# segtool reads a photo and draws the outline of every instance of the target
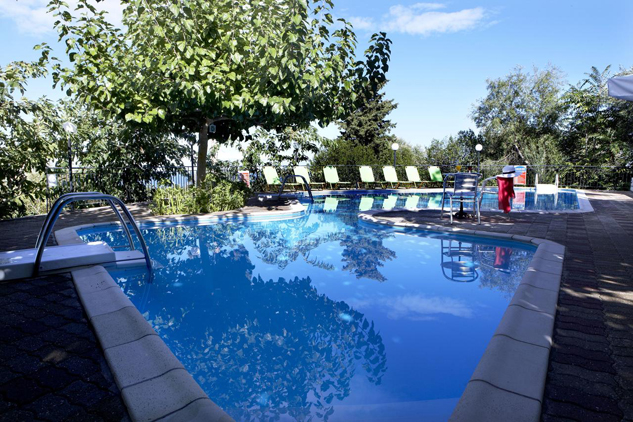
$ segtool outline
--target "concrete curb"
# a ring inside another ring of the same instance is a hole
[[[213,403],[126,296],[105,269],[101,265],[71,272],[78,295],[98,338],[109,366],[131,417],[135,421],[176,420],[194,420],[216,422],[228,422],[234,420],[214,403]]]
[[[509,420],[518,421],[539,421],[546,378],[561,279],[565,249],[563,245],[543,239],[506,234],[406,222],[400,223],[379,219],[378,214],[388,215],[390,211],[373,210],[359,213],[359,219],[365,223],[396,228],[470,235],[521,242],[537,246],[537,250],[487,348],[451,416],[450,421],[471,421],[504,422]]]

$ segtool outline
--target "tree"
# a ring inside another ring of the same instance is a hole
[[[351,109],[358,95],[375,90],[384,82],[389,60],[391,42],[383,32],[372,36],[365,62],[355,60],[356,38],[349,23],[342,19],[335,23],[330,13],[333,6],[331,0],[264,0],[257,2],[241,0],[219,0],[213,1],[185,0],[169,5],[156,0],[126,0],[122,19],[127,31],[122,31],[110,25],[88,0],[79,0],[76,10],[85,14],[75,18],[62,0],[51,0],[51,9],[59,19],[55,25],[67,47],[66,52],[73,66],[68,69],[56,64],[54,78],[71,94],[113,116],[123,117],[132,124],[156,127],[168,132],[197,132],[199,138],[198,181],[204,181],[209,132],[219,143],[244,138],[244,131],[256,125],[267,129],[304,128],[314,121],[325,124],[342,117]]]
[[[444,165],[467,164],[472,164],[476,162],[475,145],[484,143],[483,136],[475,133],[470,130],[459,131],[456,137],[451,136],[443,140],[432,139],[430,146],[425,147],[422,151],[422,162],[430,164]]]
[[[279,132],[275,130],[270,131],[260,128],[256,130],[249,141],[240,144],[240,149],[243,154],[242,166],[252,174],[260,172],[264,165],[271,165],[277,167],[284,165],[291,167],[307,162],[314,153],[318,152],[323,139],[318,133],[315,127],[310,126],[306,129],[294,129],[289,127]],[[262,177],[255,180],[263,185],[264,181]],[[257,186],[262,189],[265,186]]]
[[[517,68],[507,77],[488,81],[488,94],[473,110],[472,117],[485,139],[484,157],[511,163],[542,164],[537,160],[549,155],[542,151],[542,147],[557,148],[556,142],[541,142],[553,138],[557,141],[561,134],[562,120],[565,113],[565,106],[561,99],[562,78],[559,70],[552,66],[542,71],[535,68],[532,74],[523,72],[522,68]],[[550,156],[556,154],[556,150],[551,152]]]
[[[633,113],[633,107],[630,102],[615,99],[608,96],[607,87],[607,80],[612,76],[608,65],[602,72],[594,67],[584,80],[580,81],[577,85],[570,87],[564,97],[569,109],[568,125],[566,135],[562,143],[562,149],[569,159],[575,163],[589,165],[629,165],[633,158],[633,121],[631,117]]]
[[[45,98],[30,100],[24,97],[28,79],[46,75],[46,63],[49,51],[44,47],[42,57],[37,62],[14,62],[0,69],[0,219],[16,217],[26,214],[26,201],[43,198],[45,182],[43,178],[30,176],[44,173],[49,160],[54,157],[56,148],[55,138],[61,131],[61,123],[54,103]],[[19,98],[14,97],[17,90],[23,96]]]
[[[377,156],[386,144],[390,144],[396,141],[396,137],[390,133],[396,125],[386,118],[398,105],[393,103],[393,100],[384,100],[385,93],[373,93],[369,98],[361,99],[360,107],[338,124],[341,131],[341,138],[352,145],[358,145],[371,148]]]

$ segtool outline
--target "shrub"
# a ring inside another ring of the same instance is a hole
[[[252,193],[243,182],[233,182],[226,180],[215,180],[214,175],[208,175],[204,182],[198,187],[185,188],[176,186],[162,186],[155,191],[150,207],[153,213],[157,215],[190,214],[195,214],[231,210],[243,207]]]

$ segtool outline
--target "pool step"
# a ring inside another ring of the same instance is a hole
[[[117,262],[120,266],[124,262],[130,265],[138,265],[140,260],[145,259],[141,251],[131,251],[115,252],[104,242],[91,242],[87,243],[45,247],[39,270],[40,273],[61,272],[73,268],[91,265],[111,263]],[[34,248],[14,251],[0,252],[0,281],[13,280],[32,276],[37,250]]]

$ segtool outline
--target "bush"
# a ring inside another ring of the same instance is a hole
[[[155,215],[194,214],[233,210],[243,207],[251,194],[251,190],[242,182],[232,182],[225,180],[216,181],[214,175],[208,175],[200,187],[183,188],[176,186],[162,186],[155,191],[150,208]]]

